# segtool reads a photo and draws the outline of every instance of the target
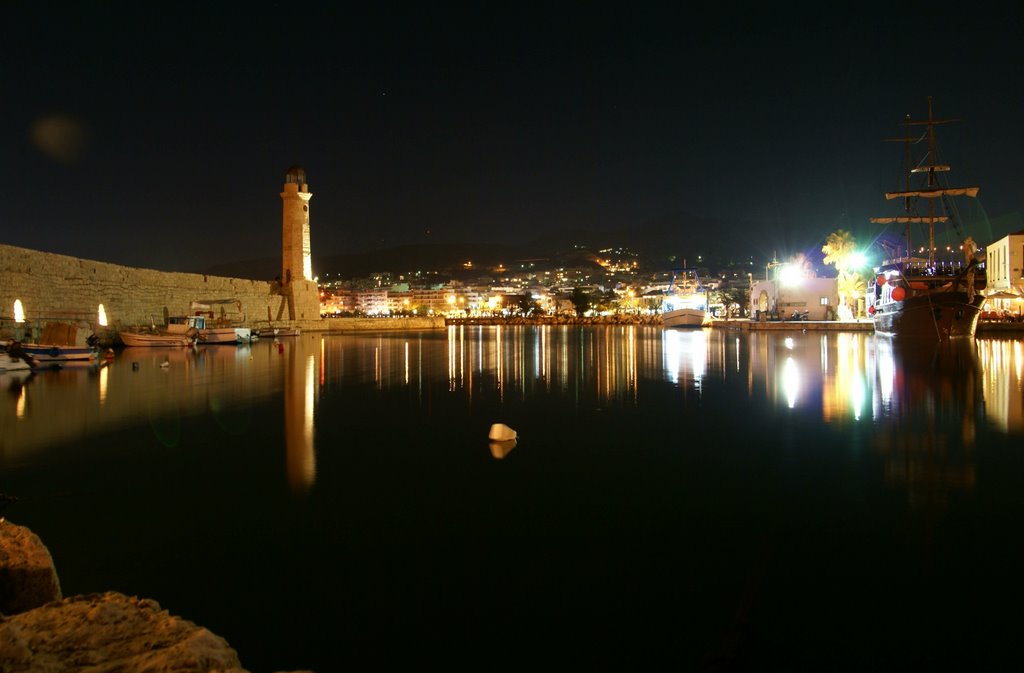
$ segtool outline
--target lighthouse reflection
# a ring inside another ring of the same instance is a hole
[[[296,347],[287,352],[288,362],[284,383],[284,418],[285,430],[287,479],[292,490],[296,492],[304,492],[311,488],[316,479],[316,466],[314,442],[317,368],[315,354],[304,352]]]

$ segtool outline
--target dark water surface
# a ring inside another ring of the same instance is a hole
[[[1022,341],[981,339],[964,347],[897,349],[873,334],[749,333],[631,327],[468,327],[429,332],[316,336],[172,352],[127,348],[108,366],[0,377],[0,492],[19,496],[7,517],[38,532],[53,554],[65,595],[113,590],[156,599],[163,607],[226,638],[253,673],[309,668],[320,672],[415,669],[716,671],[721,670],[975,670],[1018,663],[1024,511],[1024,423]],[[515,447],[489,444],[488,429],[499,421],[519,431]]]

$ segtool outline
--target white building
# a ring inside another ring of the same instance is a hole
[[[784,274],[778,273],[774,279],[754,281],[751,288],[750,301],[750,316],[756,319],[761,316],[782,319],[787,319],[796,312],[802,313],[806,311],[808,320],[833,320],[837,318],[838,302],[838,282],[836,278],[823,278],[802,276],[788,277]]]
[[[1009,235],[987,246],[986,263],[986,275],[987,285],[986,294],[992,297],[986,304],[986,310],[1006,311],[1021,314],[1024,291],[1024,230]],[[1016,295],[1016,298],[1011,298],[1006,295]]]

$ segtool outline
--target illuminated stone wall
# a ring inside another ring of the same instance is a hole
[[[80,343],[94,331],[102,337],[112,337],[117,330],[139,325],[162,324],[166,315],[187,315],[192,301],[227,299],[238,299],[246,326],[259,327],[289,316],[286,300],[270,282],[187,273],[177,273],[128,267],[0,244],[0,338],[15,336],[27,340],[38,335],[45,322],[64,322],[77,325]],[[306,329],[325,329],[319,315],[319,295],[314,281],[293,280],[295,322],[282,320],[280,324],[297,324]],[[26,324],[18,326],[13,323],[14,301],[19,299],[24,307]],[[104,304],[109,328],[98,327],[98,306]],[[236,306],[225,306],[225,317],[237,319],[241,317]]]

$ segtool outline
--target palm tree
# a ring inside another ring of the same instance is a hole
[[[859,256],[855,239],[850,232],[840,229],[828,235],[821,252],[825,253],[824,263],[834,265],[838,273],[837,290],[839,297],[839,319],[849,319],[854,316],[849,304],[847,297],[854,300],[865,292],[867,285],[866,281],[856,268],[856,260]]]

